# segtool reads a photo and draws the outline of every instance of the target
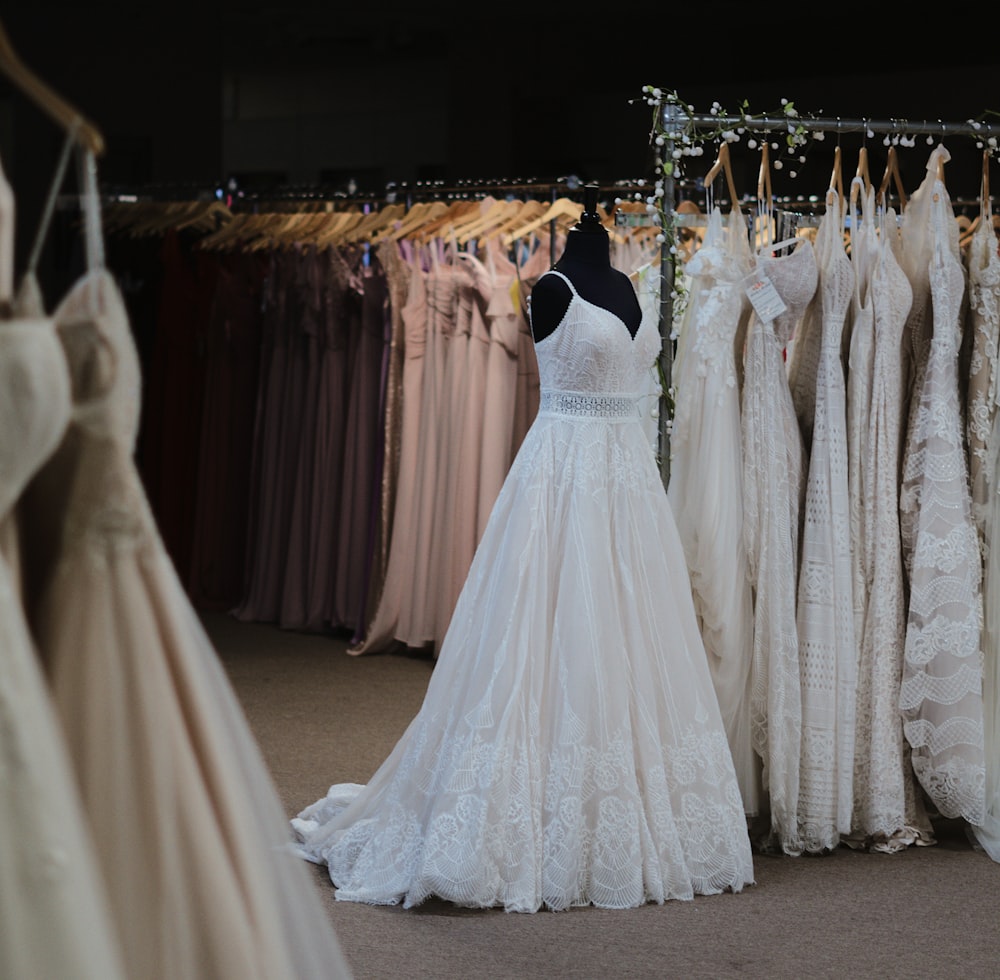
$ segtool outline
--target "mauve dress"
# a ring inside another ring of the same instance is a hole
[[[355,643],[362,643],[380,602],[387,570],[401,452],[403,373],[405,350],[405,325],[402,313],[407,296],[411,266],[404,260],[401,249],[409,245],[388,238],[378,245],[379,260],[385,273],[388,298],[386,343],[383,355],[381,460],[378,471],[379,496],[371,552],[371,568],[368,578],[364,625],[356,634]]]
[[[403,329],[403,353],[400,412],[399,451],[392,525],[385,576],[379,602],[362,641],[350,649],[355,654],[385,650],[396,645],[402,626],[404,609],[411,600],[416,560],[416,536],[419,500],[417,486],[420,452],[427,344],[427,284],[430,274],[423,266],[423,258],[419,251],[403,256],[408,268],[406,298],[400,312]]]
[[[478,543],[478,489],[485,389],[486,360],[489,350],[489,335],[484,314],[492,289],[492,280],[486,267],[472,253],[458,253],[454,259],[459,280],[459,301],[456,336],[461,339],[461,346],[453,346],[449,363],[451,402],[448,412],[448,433],[446,480],[438,499],[443,503],[436,542],[438,553],[436,636],[438,642],[444,637]]]
[[[481,449],[477,514],[477,539],[481,536],[511,464],[514,426],[514,409],[518,384],[521,334],[528,331],[528,324],[512,290],[517,288],[517,272],[514,265],[501,248],[487,243],[489,264],[493,270],[491,295],[485,311],[489,339],[483,400],[486,407],[482,421]]]
[[[522,319],[519,337],[518,370],[518,381],[515,404],[511,451],[511,460],[515,456],[538,411],[540,396],[540,382],[534,343],[526,317]],[[520,269],[520,278],[526,289],[530,289],[540,276],[549,269],[554,259],[554,254],[550,249],[547,235],[544,244],[539,244]],[[561,245],[565,240],[564,236],[559,237],[556,254],[561,254]]]
[[[279,621],[282,628],[303,629],[308,622],[308,590],[310,578],[310,544],[314,534],[312,505],[316,464],[317,430],[321,405],[318,397],[320,384],[320,341],[322,309],[320,258],[314,245],[304,244],[293,249],[297,259],[292,275],[291,287],[296,292],[298,314],[295,328],[298,334],[296,349],[302,359],[299,380],[302,384],[303,400],[298,431],[292,432],[295,473]]]
[[[368,564],[372,495],[376,492],[374,477],[380,424],[378,409],[380,393],[385,307],[387,296],[385,276],[377,257],[356,246],[350,255],[358,301],[355,314],[356,332],[356,348],[349,377],[350,388],[345,440],[343,493],[340,510],[340,530],[334,598],[334,613],[337,625],[353,629],[362,621],[365,598],[365,577]],[[367,253],[369,263],[363,262]]]
[[[346,424],[348,379],[348,319],[345,313],[348,292],[351,288],[350,271],[339,249],[329,246],[317,253],[321,290],[321,307],[318,358],[319,366],[318,411],[315,435],[315,459],[309,533],[309,555],[305,629],[316,632],[328,629],[333,619],[333,601],[339,534],[339,518]]]
[[[415,560],[410,589],[401,612],[397,638],[410,647],[425,647],[437,640],[434,601],[438,585],[433,579],[437,541],[435,518],[437,496],[441,491],[438,481],[438,461],[440,454],[440,420],[447,403],[444,392],[448,345],[454,332],[457,313],[458,283],[454,270],[442,256],[440,241],[431,245],[432,267],[427,282],[428,323],[423,400],[420,414],[421,428],[416,481],[417,508],[415,538]]]
[[[294,476],[294,436],[301,422],[301,381],[298,368],[305,362],[298,353],[299,335],[295,328],[296,310],[290,281],[294,273],[295,256],[276,248],[272,253],[263,351],[265,378],[258,404],[254,462],[253,510],[248,528],[248,583],[243,600],[233,612],[242,621],[277,622],[285,568]]]
[[[444,634],[453,608],[452,568],[456,563],[456,534],[462,502],[456,495],[458,472],[463,461],[459,457],[459,438],[463,412],[467,411],[468,391],[467,357],[471,325],[471,275],[467,265],[455,256],[449,256],[451,275],[455,281],[455,303],[452,329],[446,334],[444,372],[440,388],[441,402],[437,421],[438,439],[435,500],[430,575],[433,591],[430,597],[433,621],[433,640],[436,644]]]
[[[377,289],[368,288],[370,313],[375,325],[381,324],[382,341],[378,380],[378,399],[376,409],[377,426],[375,430],[374,461],[368,507],[368,532],[361,602],[352,642],[357,643],[363,638],[374,599],[380,590],[384,567],[380,554],[385,498],[385,484],[384,477],[386,466],[387,438],[386,419],[390,362],[393,334],[392,298],[387,271],[382,263],[381,254],[372,257],[372,264],[380,281]]]

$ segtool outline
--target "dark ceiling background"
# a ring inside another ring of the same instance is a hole
[[[961,121],[1000,108],[999,59],[966,32],[957,43],[929,30],[902,38],[874,29],[866,34],[845,10],[837,27],[829,16],[796,24],[791,13],[775,8],[769,20],[745,4],[714,4],[703,11],[666,5],[611,5],[595,18],[539,6],[312,2],[308,0],[150,4],[16,0],[0,18],[21,60],[97,125],[107,140],[100,173],[107,185],[155,188],[217,186],[228,178],[280,182],[340,180],[356,172],[362,191],[378,194],[388,181],[554,180],[569,174],[605,183],[653,177],[653,155],[648,142],[651,113],[640,99],[643,84],[673,88],[703,112],[716,100],[728,109],[748,101],[751,111],[773,111],[782,98],[793,98],[802,111],[829,116]],[[0,78],[0,157],[29,214],[42,201],[62,139],[56,126]],[[774,174],[775,193],[821,192],[829,175],[829,142],[811,152],[794,188],[786,174]],[[913,187],[921,178],[927,150],[920,142],[901,156],[904,176]],[[733,158],[740,186],[752,190],[758,160],[738,146]],[[975,186],[977,168],[963,163],[953,171]],[[881,168],[885,150],[872,142],[872,169]],[[855,154],[860,138],[844,136],[845,152]]]

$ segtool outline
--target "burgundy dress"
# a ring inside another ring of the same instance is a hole
[[[218,265],[213,256],[192,247],[196,238],[169,228],[162,240],[163,283],[157,316],[152,371],[147,383],[147,402],[158,404],[158,427],[146,444],[145,483],[167,552],[183,576],[190,566],[194,531],[199,455],[192,447],[199,446],[206,371],[205,348]]]
[[[250,481],[254,427],[254,407],[258,383],[261,337],[261,291],[267,266],[257,253],[237,251],[218,254],[218,278],[207,339],[205,404],[201,435],[192,556],[187,588],[194,604],[203,609],[228,609],[242,597],[245,568],[245,547],[250,504]]]

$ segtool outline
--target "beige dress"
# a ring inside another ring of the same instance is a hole
[[[122,295],[103,265],[95,171],[89,157],[86,207],[88,267],[54,314],[69,361],[73,392],[73,419],[60,447],[27,492],[24,529],[38,542],[31,594],[32,619],[80,786],[120,936],[128,977],[162,979],[203,977],[269,980],[350,975],[314,885],[288,847],[287,818],[241,707],[164,549],[133,459],[140,401],[140,368]]]
[[[0,557],[0,937],[0,975],[7,980],[37,980],[46,976],[108,980],[125,977],[106,894],[60,725],[26,623],[5,548]],[[69,418],[69,383],[62,351],[49,320],[22,320],[0,323],[0,476],[0,516],[9,530],[12,508],[26,482],[58,444]]]

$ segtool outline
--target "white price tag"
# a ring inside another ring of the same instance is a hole
[[[754,309],[760,319],[765,322],[769,322],[773,320],[788,308],[767,276],[754,273],[746,277],[744,281],[744,287]]]

